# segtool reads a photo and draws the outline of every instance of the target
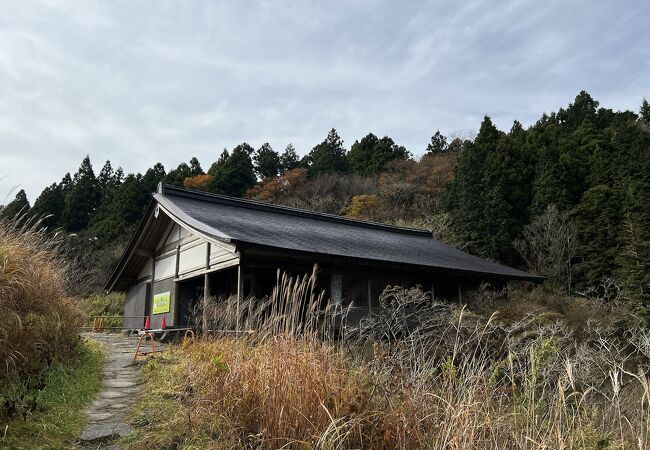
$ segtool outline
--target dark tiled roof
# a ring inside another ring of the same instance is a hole
[[[473,256],[433,239],[429,232],[343,218],[338,216],[313,212],[167,186],[161,186],[154,197],[161,206],[183,223],[213,238],[226,242],[251,244],[288,250],[413,265],[429,268],[457,271],[501,278],[543,281],[540,277]]]

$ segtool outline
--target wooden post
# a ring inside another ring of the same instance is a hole
[[[458,286],[458,300],[460,305],[464,304],[463,303],[462,296],[462,291],[460,283]]]
[[[240,316],[241,312],[240,309],[244,294],[244,275],[243,268],[240,261],[237,272],[237,305],[236,312],[237,316],[236,329],[238,332],[240,329]]]
[[[209,273],[204,273],[204,288],[203,303],[202,326],[204,336],[207,336],[208,324],[208,313],[210,293],[210,282]]]
[[[210,291],[209,274],[207,271],[204,275],[204,288],[203,303],[202,326],[204,336],[207,336],[208,326],[208,307],[209,305]],[[205,269],[208,270],[210,266],[211,243],[207,242],[206,254]]]
[[[177,244],[176,248],[175,267],[175,278],[178,278],[179,274],[180,256],[180,250],[181,246]]]
[[[372,297],[371,284],[371,280],[370,276],[367,276],[367,297],[368,309],[369,313],[372,313]]]
[[[431,284],[431,298],[433,304],[435,301],[435,287],[433,281]]]
[[[155,270],[156,265],[155,264],[155,250],[154,253],[152,257],[152,263],[151,280],[150,301],[150,306],[149,311],[146,311],[145,315],[149,316],[153,310],[154,298]]]

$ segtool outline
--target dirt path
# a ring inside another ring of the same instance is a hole
[[[138,366],[132,364],[134,351],[137,344],[137,338],[117,334],[85,333],[85,337],[94,339],[104,344],[106,353],[103,369],[103,388],[96,399],[87,407],[85,412],[88,422],[80,437],[80,449],[117,449],[114,443],[118,438],[131,431],[127,418],[129,410],[141,391],[141,387],[137,384]]]

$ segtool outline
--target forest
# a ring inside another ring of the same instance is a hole
[[[474,138],[448,137],[436,131],[425,149],[408,149],[388,137],[369,133],[347,147],[334,128],[302,158],[291,143],[281,152],[266,143],[256,150],[245,142],[223,152],[209,165],[203,165],[194,157],[168,171],[160,162],[143,173],[127,173],[106,161],[97,173],[87,156],[76,172],[45,188],[31,205],[22,189],[1,211],[5,220],[40,221],[52,232],[63,232],[67,257],[72,257],[84,271],[76,271],[81,283],[71,283],[81,296],[100,290],[159,182],[363,219],[432,230],[434,237],[471,253],[546,276],[550,287],[565,292],[597,292],[602,297],[624,298],[646,307],[650,302],[650,168],[650,106],[644,98],[638,112],[605,109],[584,90],[565,108],[543,115],[527,129],[516,120],[509,131],[499,130],[486,114]]]

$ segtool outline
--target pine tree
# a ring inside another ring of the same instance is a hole
[[[210,167],[209,174],[214,177],[210,187],[210,191],[237,197],[241,196],[250,188],[255,185],[256,181],[253,164],[251,156],[254,151],[252,147],[246,143],[242,143],[233,149],[231,154],[226,150],[223,151],[219,159]]]
[[[268,177],[275,177],[280,173],[281,167],[281,162],[280,155],[275,151],[273,149],[268,142],[265,143],[254,153],[253,158],[255,171],[262,179]]]
[[[291,143],[289,143],[280,157],[280,170],[282,174],[288,171],[296,168],[300,166],[300,160],[294,147]]]
[[[25,191],[21,189],[12,201],[3,207],[0,208],[0,217],[6,220],[10,221],[15,219],[21,221],[26,217],[30,209],[30,205],[26,195]]]
[[[61,224],[67,231],[76,232],[87,228],[90,222],[91,217],[95,212],[99,205],[101,200],[101,191],[93,170],[90,158],[86,155],[78,171],[75,175],[72,184],[65,198],[65,204],[62,216]]]
[[[430,143],[427,145],[426,152],[432,154],[440,154],[445,152],[448,148],[447,138],[441,134],[438,129],[431,138]]]
[[[324,173],[336,172],[343,173],[347,171],[346,152],[343,146],[343,142],[333,127],[328,134],[327,138],[321,143],[315,146],[306,157],[304,161],[308,164],[309,176],[313,176]]]

